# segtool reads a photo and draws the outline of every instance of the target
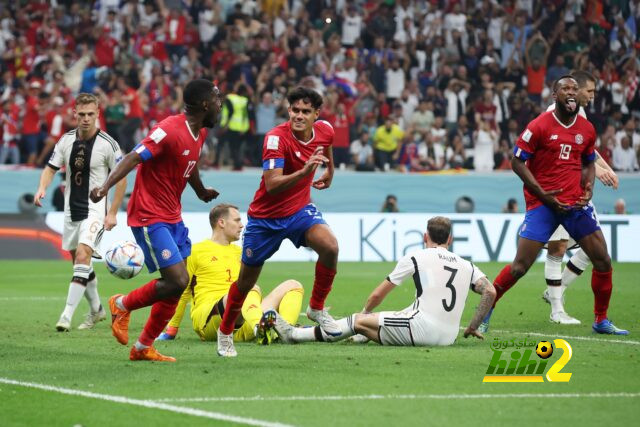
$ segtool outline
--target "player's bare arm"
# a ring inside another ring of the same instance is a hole
[[[199,199],[205,202],[208,202],[216,198],[220,193],[213,188],[205,187],[201,180],[199,171],[197,167],[191,172],[191,174],[189,177],[188,182],[195,192]]]
[[[605,161],[597,150],[595,150],[596,156],[595,169],[596,178],[601,181],[604,185],[612,187],[617,190],[619,184],[619,180],[617,175],[609,165]]]
[[[593,194],[593,186],[595,178],[595,160],[586,164],[583,163],[581,185],[584,189],[583,195],[581,197],[576,203],[576,208],[581,208],[587,205],[591,199]]]
[[[328,146],[329,147],[325,147],[324,153],[329,161],[325,163],[326,169],[325,171],[319,179],[314,181],[312,185],[316,189],[320,190],[329,188],[331,184],[333,178],[334,172],[334,164],[333,160],[332,147]]]
[[[322,165],[324,163],[329,163],[329,158],[323,155],[323,147],[318,147],[305,164],[303,168],[291,174],[285,175],[282,168],[267,170],[263,172],[266,190],[270,194],[276,194],[286,190],[292,187],[301,179],[311,173],[314,173],[318,166]],[[333,174],[333,170],[331,170],[331,178]]]
[[[490,310],[496,297],[496,291],[493,285],[486,277],[482,277],[475,283],[473,288],[474,292],[481,294],[481,299],[471,320],[469,325],[465,330],[463,335],[466,338],[470,336],[474,336],[480,339],[485,339],[481,332],[476,331],[484,318]]]
[[[90,197],[93,203],[97,203],[104,197],[105,197],[111,187],[127,176],[130,171],[143,161],[142,159],[136,151],[131,151],[117,164],[114,170],[110,173],[105,182],[101,187],[97,187],[91,190]]]
[[[557,211],[565,211],[570,208],[567,204],[561,202],[554,196],[560,193],[563,189],[558,189],[546,191],[542,188],[526,165],[524,161],[516,157],[514,157],[511,162],[512,168],[513,170],[523,182],[526,187],[546,205]]]
[[[109,231],[114,228],[117,224],[117,213],[119,208],[122,203],[126,190],[127,186],[127,182],[126,177],[121,180],[115,185],[115,190],[113,199],[104,221],[104,226],[105,230]]]
[[[41,174],[39,185],[35,196],[34,197],[34,204],[39,207],[42,207],[42,200],[46,195],[46,190],[52,181],[54,176],[55,176],[56,170],[47,165],[44,168]]]
[[[366,314],[366,313],[370,313],[378,306],[379,306],[389,293],[396,287],[393,283],[386,279],[382,283],[375,288],[369,296],[365,305],[362,312]]]

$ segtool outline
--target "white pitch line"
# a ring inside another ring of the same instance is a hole
[[[258,401],[331,401],[354,400],[385,400],[390,399],[411,400],[475,399],[496,398],[509,399],[514,398],[518,399],[523,398],[640,398],[640,392],[626,393],[628,392],[612,393],[604,392],[606,393],[532,393],[510,394],[417,394],[382,395],[380,394],[360,395],[336,395],[314,396],[242,396],[234,397],[230,396],[216,397],[172,398],[154,400],[157,402],[235,402]]]
[[[97,393],[65,388],[43,384],[19,381],[0,377],[0,383],[13,385],[71,395],[131,405],[164,410],[177,413],[218,420],[238,423],[248,425],[266,427],[289,427],[289,425],[275,422],[271,422],[257,419],[237,416],[216,412],[208,411],[192,408],[182,407],[156,401],[135,399],[123,396],[111,395]]]
[[[609,339],[580,336],[560,335],[552,333],[546,333],[548,334],[533,332],[514,331],[504,330],[494,330],[490,329],[489,332],[497,333],[512,334],[520,334],[527,335],[550,338],[554,338],[555,337],[568,339],[573,340],[592,341],[597,342],[612,343],[632,345],[640,345],[640,341],[627,340],[617,339]]]
[[[58,300],[62,300],[66,298],[62,296],[33,296],[31,297],[0,297],[0,301],[39,301]]]

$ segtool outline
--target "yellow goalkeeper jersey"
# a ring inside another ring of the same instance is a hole
[[[206,303],[214,303],[227,294],[232,283],[237,280],[239,274],[242,248],[234,244],[221,245],[210,240],[206,240],[193,245],[191,253],[187,260],[187,268],[190,278],[190,286],[193,299],[193,307]]]

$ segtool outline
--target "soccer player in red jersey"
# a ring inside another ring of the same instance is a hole
[[[572,76],[563,76],[554,84],[553,91],[556,110],[543,113],[530,123],[517,141],[511,167],[524,183],[524,192],[527,209],[524,221],[520,229],[517,251],[514,261],[500,272],[494,283],[497,293],[496,303],[528,270],[536,259],[541,249],[558,226],[562,225],[593,262],[592,287],[595,299],[594,307],[595,319],[592,328],[596,333],[626,335],[628,331],[618,328],[608,320],[607,314],[612,288],[612,267],[605,240],[591,202],[592,192],[595,175],[595,150],[596,133],[592,124],[578,113],[577,95],[578,84]],[[491,311],[485,319],[479,330],[483,332],[487,330]]]
[[[116,294],[109,301],[112,317],[112,333],[122,345],[128,344],[128,327],[130,312],[148,306],[152,306],[150,315],[142,333],[130,351],[130,360],[174,361],[176,359],[159,354],[152,346],[154,340],[162,331],[173,314],[183,291],[187,286],[189,278],[184,261],[190,255],[191,243],[181,217],[181,196],[188,182],[202,201],[208,202],[217,197],[218,192],[210,188],[205,188],[200,179],[197,163],[207,134],[206,128],[212,128],[216,123],[221,106],[220,90],[208,80],[200,79],[188,82],[183,94],[185,113],[171,116],[155,125],[145,139],[116,166],[103,185],[92,190],[91,197],[94,202],[100,200],[114,184],[127,175],[134,167],[138,166],[136,181],[128,207],[128,224],[145,255],[145,263],[151,273],[159,269],[161,278],[153,280],[125,296]]]
[[[233,344],[233,329],[246,295],[256,283],[264,262],[276,252],[284,239],[289,239],[296,247],[309,246],[319,255],[315,270],[315,279],[307,313],[308,318],[318,323],[325,333],[336,336],[340,334],[340,328],[324,307],[325,300],[331,289],[336,272],[338,251],[337,240],[317,209],[310,201],[310,186],[320,190],[328,188],[332,181],[334,169],[331,146],[334,138],[334,130],[327,121],[317,120],[322,102],[322,96],[310,88],[299,87],[288,93],[289,121],[274,128],[266,134],[263,144],[263,176],[248,211],[248,221],[244,235],[241,267],[238,279],[230,288],[223,318],[218,331],[218,355],[234,358],[237,354]],[[314,172],[320,164],[326,164],[326,171],[314,182]]]

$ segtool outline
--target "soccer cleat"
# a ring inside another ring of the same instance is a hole
[[[111,313],[112,321],[111,327],[113,335],[121,345],[128,345],[128,326],[130,318],[130,312],[126,310],[122,310],[117,306],[116,301],[122,294],[113,295],[109,300],[109,305]]]
[[[320,328],[328,335],[336,337],[341,335],[341,331],[339,327],[333,318],[326,309],[318,310],[313,309],[309,306],[306,311],[307,318],[319,324]]]
[[[155,340],[156,341],[164,341],[173,340],[177,337],[174,335],[172,335],[166,332],[162,332]]]
[[[294,327],[290,324],[276,312],[275,315],[275,323],[274,327],[280,339],[284,343],[291,344],[295,342],[293,339],[293,333]]]
[[[490,319],[492,315],[494,309],[492,308],[487,314],[478,328],[477,331],[483,334],[488,332],[489,328]]]
[[[56,330],[59,332],[69,332],[71,328],[71,319],[70,319],[63,315],[62,314],[56,325]]]
[[[272,343],[276,337],[274,330],[274,326],[276,321],[276,312],[273,310],[269,310],[264,312],[258,324],[256,325],[254,333],[257,339],[258,345],[268,345]]]
[[[617,328],[609,319],[605,319],[600,322],[596,323],[596,322],[593,323],[592,328],[594,332],[601,334],[624,335],[628,335],[630,331]]]
[[[361,334],[357,334],[348,338],[347,341],[354,342],[352,343],[364,344],[369,342],[370,340],[369,338]]]
[[[233,338],[233,334],[228,335],[224,334],[219,330],[217,332],[217,354],[222,357],[236,357],[237,353],[234,346]]]
[[[81,330],[92,329],[97,323],[106,319],[106,312],[101,305],[99,311],[95,313],[91,313],[91,312],[87,314],[85,320],[77,327]]]
[[[580,320],[574,318],[567,314],[567,313],[563,311],[561,312],[551,313],[550,317],[550,321],[554,323],[562,324],[573,325],[581,324]]]
[[[171,362],[176,362],[176,359],[174,357],[166,356],[161,354],[153,347],[149,347],[139,350],[134,346],[131,349],[129,359],[132,361],[148,361]]]

